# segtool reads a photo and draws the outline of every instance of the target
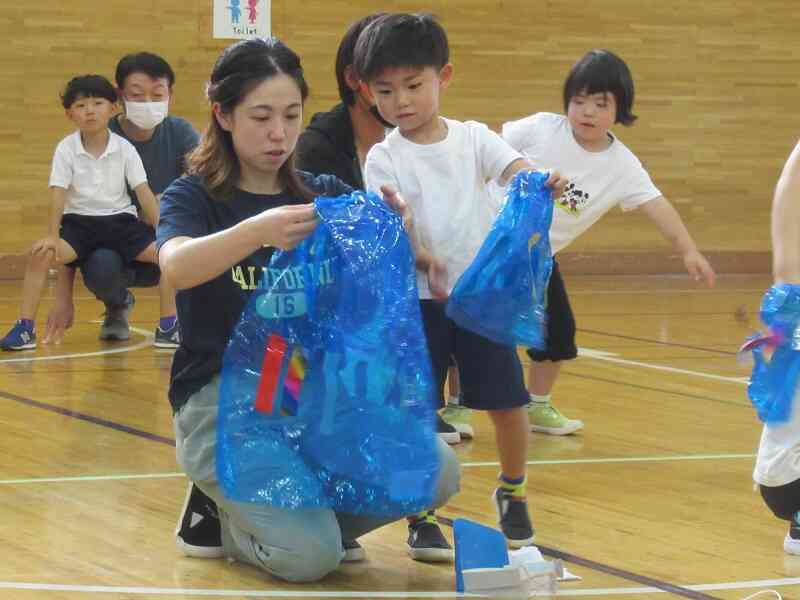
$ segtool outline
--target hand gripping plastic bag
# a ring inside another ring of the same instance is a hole
[[[503,207],[473,262],[457,281],[446,306],[447,315],[462,327],[504,345],[520,345],[543,350],[546,343],[546,307],[547,289],[553,264],[548,232],[552,222],[553,204],[550,192],[544,185],[548,175],[536,172],[522,172],[517,175],[508,187]]]
[[[793,402],[800,376],[800,285],[784,284],[776,284],[767,290],[762,300],[760,315],[763,323],[769,327],[770,334],[751,336],[742,348],[745,351],[752,351],[754,362],[750,382],[748,386],[748,395],[761,421],[767,424],[775,424],[784,423],[790,419]],[[767,358],[764,353],[765,347],[773,350],[771,357]]]
[[[376,195],[357,192],[336,198],[318,197],[314,203],[321,222],[312,235],[292,251],[276,251],[264,272],[259,289],[254,291],[230,340],[223,363],[217,438],[217,475],[226,496],[239,501],[265,503],[284,508],[329,507],[337,511],[401,516],[422,510],[431,504],[440,466],[434,428],[434,391],[420,314],[413,256],[400,218]]]

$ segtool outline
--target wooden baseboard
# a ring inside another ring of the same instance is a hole
[[[685,270],[682,260],[679,256],[662,252],[565,252],[558,255],[559,265],[563,272],[574,275],[639,275],[684,274]],[[771,257],[769,252],[750,252],[718,251],[705,254],[718,274],[768,274],[771,270]],[[0,256],[0,280],[20,280],[24,278],[25,262],[25,255]]]

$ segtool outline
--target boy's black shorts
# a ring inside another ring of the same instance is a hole
[[[458,366],[464,406],[480,410],[501,410],[525,406],[530,400],[525,386],[522,368],[515,347],[499,345],[484,337],[459,327],[445,314],[445,303],[429,300],[421,300],[420,304],[427,343],[431,359],[434,383],[439,401],[442,406],[445,380],[452,356]]]
[[[130,263],[151,244],[155,242],[155,231],[153,227],[141,221],[129,212],[105,216],[92,216],[72,214],[66,214],[61,218],[60,237],[71,246],[77,255],[76,262],[84,259],[94,250],[101,247],[114,250],[120,254],[126,263]]]
[[[553,269],[548,287],[547,298],[547,348],[543,351],[532,349],[527,350],[528,356],[534,361],[557,361],[570,360],[577,357],[577,347],[575,342],[576,332],[576,324],[565,287],[557,262],[553,260]]]

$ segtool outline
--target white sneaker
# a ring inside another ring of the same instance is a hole
[[[800,556],[800,539],[796,539],[791,536],[790,532],[787,532],[783,545],[784,550],[787,554],[796,555]]]

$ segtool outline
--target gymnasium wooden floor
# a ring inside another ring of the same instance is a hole
[[[753,490],[751,475],[760,427],[744,393],[748,371],[735,363],[735,349],[755,325],[758,302],[769,281],[766,277],[723,277],[715,290],[700,289],[684,278],[568,278],[583,356],[566,366],[555,392],[556,404],[570,416],[586,421],[581,434],[562,438],[531,434],[529,495],[540,548],[565,554],[567,567],[583,580],[561,584],[559,595],[598,598],[661,598],[668,597],[742,599],[762,589],[775,588],[786,598],[800,599],[800,558],[783,554],[784,524],[774,519]],[[154,351],[151,335],[157,313],[155,290],[138,290],[132,322],[136,332],[128,344],[104,344],[96,340],[101,307],[82,287],[76,294],[76,324],[62,345],[0,355],[0,556],[0,599],[42,599],[295,598],[427,598],[455,596],[453,566],[411,562],[404,553],[405,527],[401,522],[361,538],[369,561],[347,566],[315,585],[290,585],[265,577],[253,569],[221,560],[199,560],[180,557],[171,537],[187,483],[175,465],[170,412],[166,398],[171,354]],[[494,524],[494,514],[488,498],[498,467],[488,420],[478,415],[476,440],[456,447],[463,465],[463,490],[441,514]],[[6,331],[17,315],[20,283],[3,281],[0,285],[0,326]],[[42,323],[50,304],[46,300],[39,315]]]

